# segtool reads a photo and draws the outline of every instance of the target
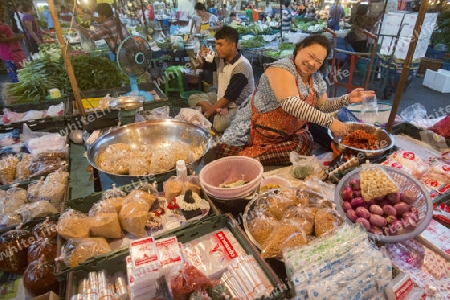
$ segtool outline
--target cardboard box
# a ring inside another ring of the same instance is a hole
[[[61,298],[55,293],[51,291],[43,295],[42,295],[32,298],[32,300],[61,300]]]

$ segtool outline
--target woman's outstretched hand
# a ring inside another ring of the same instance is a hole
[[[371,98],[375,97],[375,91],[371,90],[365,90],[362,88],[355,88],[349,95],[350,104],[351,103],[357,103],[362,102],[364,98]]]
[[[348,129],[346,124],[336,119],[334,119],[332,123],[329,127],[329,128],[335,137],[340,137],[344,136],[348,134]]]

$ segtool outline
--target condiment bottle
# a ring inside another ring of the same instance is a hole
[[[183,182],[185,182],[187,178],[187,170],[186,165],[184,160],[178,160],[176,163],[176,173],[178,178]]]

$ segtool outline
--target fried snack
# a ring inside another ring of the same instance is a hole
[[[119,219],[122,229],[138,237],[143,237],[145,234],[145,228],[147,221],[148,212],[150,208],[150,206],[147,201],[142,199],[135,198],[129,201],[125,201],[119,214]]]
[[[260,213],[256,218],[251,221],[249,228],[249,230],[252,236],[260,245],[264,244],[267,239],[271,233],[278,223],[278,221],[272,216],[267,216],[264,214]]]
[[[309,241],[305,232],[305,231],[292,221],[288,220],[282,220],[274,229],[270,235],[262,246],[261,257],[264,258],[282,258],[282,250],[286,248],[306,245]]]
[[[377,138],[375,135],[367,133],[362,130],[356,130],[351,133],[343,137],[342,142],[344,145],[355,148],[365,150],[375,150],[379,149],[379,146],[377,142]]]
[[[129,173],[130,159],[130,148],[127,144],[123,143],[117,143],[108,146],[105,151],[100,153],[97,157],[97,163],[101,169],[106,172],[123,175],[127,175]]]
[[[91,218],[90,227],[90,232],[92,237],[116,238],[121,238],[123,235],[122,229],[119,222],[118,216],[116,212],[112,213],[100,213]]]
[[[152,206],[157,199],[158,198],[154,195],[141,190],[132,190],[125,198],[125,202],[131,201],[135,199],[141,199],[147,202],[150,208]]]
[[[98,255],[105,254],[111,251],[110,247],[105,238],[71,238],[65,244],[62,252],[64,253],[64,261],[67,266],[72,268],[77,266],[89,258]]]
[[[288,193],[281,194],[273,193],[268,193],[262,202],[262,206],[266,208],[266,210],[269,214],[274,216],[277,220],[281,220],[284,213],[286,209],[290,207],[295,205],[296,197],[295,195]]]
[[[342,224],[342,220],[334,210],[322,208],[317,210],[315,217],[315,236],[318,237],[324,234],[329,231],[336,229]]]
[[[150,172],[150,161],[147,159],[145,154],[139,151],[132,151],[131,154],[129,170],[129,175],[135,176],[144,175],[148,175]]]
[[[288,208],[283,215],[282,219],[290,219],[297,223],[300,227],[304,229],[306,234],[311,235],[314,233],[315,211],[309,207],[295,206],[291,206],[293,207]]]
[[[13,182],[16,176],[16,171],[17,165],[19,161],[15,156],[10,155],[0,160],[0,185],[9,184]]]
[[[64,239],[75,238],[82,238],[89,237],[90,227],[90,221],[88,217],[81,213],[71,210],[69,210],[61,215],[58,221],[57,226],[57,231]]]
[[[32,172],[31,171],[29,167],[29,166],[32,161],[32,155],[30,154],[26,154],[28,155],[24,155],[21,160],[17,163],[16,170],[16,180],[25,180],[29,178]]]

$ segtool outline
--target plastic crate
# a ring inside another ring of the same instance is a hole
[[[426,52],[425,56],[431,58],[441,60],[443,59],[447,51],[445,50],[436,50],[430,47],[429,47]]]
[[[222,228],[226,228],[230,230],[235,238],[243,248],[247,254],[252,255],[256,260],[263,271],[274,288],[273,295],[269,295],[270,299],[284,299],[286,296],[280,288],[283,284],[268,264],[261,258],[258,250],[253,246],[248,238],[238,224],[230,214],[213,216],[194,224],[168,232],[156,238],[156,239],[169,237],[173,236],[177,237],[178,242],[185,243],[202,236],[213,232]],[[128,248],[105,257],[94,260],[84,266],[84,268],[75,270],[72,272],[68,273],[67,280],[66,299],[70,299],[76,293],[78,280],[87,277],[90,271],[99,271],[104,270],[110,273],[121,271],[126,273],[126,266],[125,259],[129,254]]]
[[[92,206],[97,202],[101,200],[102,194],[104,192],[97,192],[88,196],[80,198],[67,200],[64,206],[65,209],[73,209],[79,211],[83,213],[88,213]],[[65,267],[62,262],[56,262],[56,269],[55,273],[58,278],[63,279],[68,273],[73,271],[77,272],[84,269],[88,266],[94,261],[109,257],[115,253],[123,251],[123,249],[119,249],[110,253],[102,255],[97,256],[89,259],[85,262],[76,267],[72,268]],[[205,196],[202,190],[201,197],[209,202],[210,208],[207,217],[216,216],[220,214],[220,213],[214,204]],[[128,194],[137,186],[132,184],[126,184],[118,188]],[[197,221],[187,221],[180,226],[184,227]],[[153,236],[156,237],[163,235],[163,233],[156,232]],[[59,257],[61,249],[57,248]]]
[[[442,64],[441,69],[448,70],[450,70],[450,62],[445,62],[445,60]]]

